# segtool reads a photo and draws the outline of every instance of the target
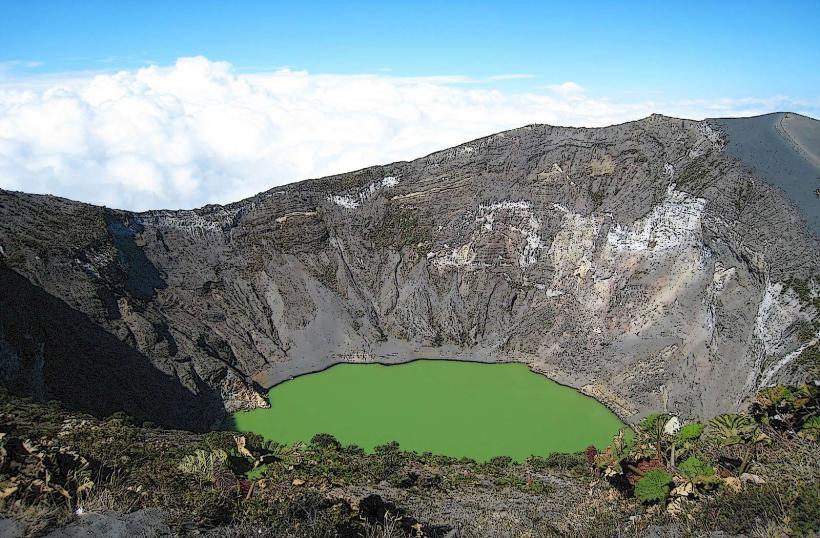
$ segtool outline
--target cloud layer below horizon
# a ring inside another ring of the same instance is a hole
[[[417,157],[485,135],[531,123],[578,126],[601,126],[637,119],[655,112],[689,118],[750,115],[786,109],[811,113],[820,106],[783,97],[714,100],[666,103],[655,101],[625,102],[592,97],[575,82],[548,85],[537,91],[505,91],[492,87],[492,82],[524,77],[502,74],[485,81],[459,77],[402,78],[383,75],[317,75],[287,70],[264,73],[239,73],[230,64],[197,57],[179,59],[173,66],[145,68],[111,74],[79,74],[0,81],[0,188],[53,194],[86,202],[133,210],[156,208],[191,208],[210,203],[227,203],[288,182]]]

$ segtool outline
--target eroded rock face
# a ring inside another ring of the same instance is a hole
[[[0,241],[3,270],[24,280],[113,339],[196,402],[196,418],[181,420],[175,412],[156,417],[156,394],[148,375],[124,387],[101,384],[82,388],[106,398],[108,391],[125,391],[134,397],[127,411],[172,425],[206,429],[220,419],[226,407],[251,407],[256,400],[235,384],[238,379],[257,392],[290,377],[343,361],[401,362],[417,357],[526,362],[534,369],[599,398],[628,420],[664,405],[683,416],[710,415],[737,407],[760,383],[782,376],[778,365],[799,346],[794,327],[818,314],[782,282],[819,272],[820,243],[794,202],[724,151],[728,137],[718,124],[654,116],[637,122],[600,129],[572,129],[536,125],[501,133],[419,159],[284,186],[235,204],[189,211],[121,212],[43,196],[0,192]],[[29,304],[3,303],[0,343],[3,382],[21,391],[65,399],[95,410],[62,384],[59,373],[76,366],[67,357],[52,359],[52,349],[71,350],[72,319],[59,321],[26,314]],[[74,357],[81,370],[112,366],[113,358]],[[179,406],[169,387],[164,406]],[[37,345],[43,346],[41,366],[37,368]]]

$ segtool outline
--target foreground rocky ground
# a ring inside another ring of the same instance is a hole
[[[230,432],[194,433],[163,429],[119,415],[102,420],[68,411],[55,403],[44,405],[1,393],[0,404],[0,536],[82,536],[95,535],[162,536],[168,535],[321,537],[477,536],[804,536],[820,531],[820,454],[817,385],[764,390],[749,415],[723,415],[707,423],[678,424],[677,419],[664,414],[649,416],[621,446],[617,437],[605,451],[531,458],[519,464],[501,456],[485,463],[402,452],[397,445],[384,445],[368,455],[356,446],[340,446],[331,436],[319,434],[307,445],[285,446]]]

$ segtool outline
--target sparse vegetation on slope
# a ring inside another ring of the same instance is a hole
[[[521,464],[502,456],[483,463],[434,455],[403,452],[396,443],[385,444],[369,455],[357,446],[344,446],[327,434],[316,435],[310,443],[285,446],[229,431],[198,434],[139,425],[121,414],[103,421],[69,412],[57,405],[42,405],[3,394],[0,400],[0,515],[23,521],[31,535],[63,524],[80,524],[95,513],[140,511],[160,507],[161,523],[173,534],[205,533],[212,536],[438,536],[592,536],[643,535],[651,530],[698,536],[712,532],[807,535],[820,530],[817,507],[820,466],[816,384],[796,387],[773,387],[762,391],[748,414],[715,416],[708,424],[690,423],[678,428],[677,419],[665,414],[652,415],[635,428],[634,436],[619,435],[605,451],[533,457]]]

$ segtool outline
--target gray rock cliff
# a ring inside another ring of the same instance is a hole
[[[757,119],[690,121],[656,115],[636,122],[596,129],[533,125],[493,135],[417,159],[279,187],[234,204],[190,210],[131,213],[54,198],[0,190],[0,383],[39,399],[57,398],[98,414],[124,410],[148,420],[191,429],[208,429],[233,409],[262,405],[257,393],[281,381],[343,361],[396,363],[421,357],[489,361],[517,361],[603,401],[627,420],[664,406],[686,416],[708,416],[738,407],[758,386],[794,374],[793,356],[810,343],[797,338],[798,327],[816,321],[817,313],[786,282],[820,273],[817,215],[820,170],[811,159],[815,120],[796,115],[807,150],[790,152],[789,176],[779,184],[777,168],[753,161],[736,144],[744,121],[749,129],[770,129],[770,121]],[[783,114],[760,117],[778,122]]]

